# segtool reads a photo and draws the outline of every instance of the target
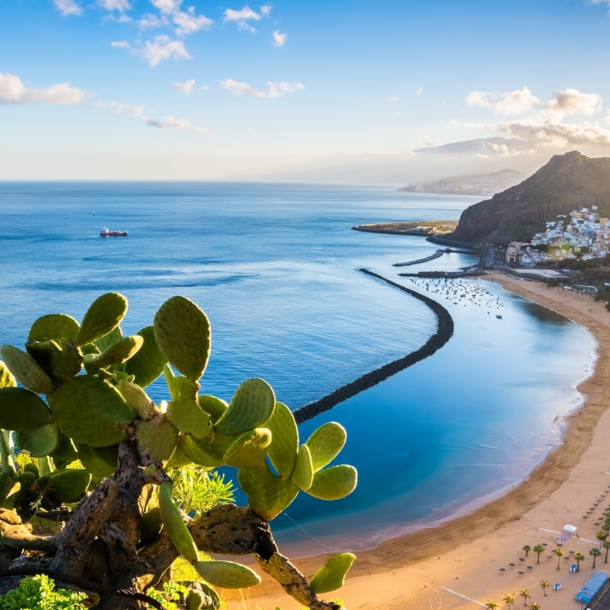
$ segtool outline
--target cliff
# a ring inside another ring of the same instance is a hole
[[[567,214],[573,210],[597,205],[600,216],[610,217],[610,158],[589,158],[576,151],[561,155],[553,156],[547,164],[526,180],[486,200],[469,207],[462,214],[453,238],[474,243],[489,243],[505,245],[512,241],[529,241],[535,233],[545,230],[545,222],[555,220],[558,214]]]

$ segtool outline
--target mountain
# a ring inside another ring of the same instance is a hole
[[[508,169],[482,175],[456,176],[445,178],[431,182],[412,185],[399,189],[399,191],[450,194],[477,195],[490,195],[501,191],[518,183],[522,177],[521,173]]]
[[[564,214],[583,207],[597,206],[599,215],[603,217],[610,217],[610,158],[589,158],[578,152],[574,151],[561,155],[554,155],[547,164],[521,183],[495,195],[490,199],[469,207],[462,213],[454,238],[463,241],[477,243],[507,244],[512,241],[529,241],[535,233],[545,230],[545,222],[556,220],[557,215]]]
[[[531,147],[531,143],[525,141],[500,137],[491,137],[450,143],[432,147],[426,147],[413,150],[412,152],[420,154],[433,155],[448,154],[452,155],[459,154],[479,154],[488,156],[493,155],[504,155],[508,152],[517,152]]]

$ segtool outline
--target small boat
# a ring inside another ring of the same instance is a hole
[[[497,313],[496,318],[501,320],[502,319],[502,315],[498,314]]]
[[[128,236],[128,232],[126,231],[110,231],[107,227],[103,227],[100,233],[101,238],[102,237],[121,236]]]

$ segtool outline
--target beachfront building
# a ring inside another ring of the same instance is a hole
[[[535,235],[530,244],[523,244],[519,242],[512,242],[507,249],[507,263],[527,267],[534,267],[541,262],[580,258],[584,260],[603,257],[610,253],[610,222],[608,218],[600,217],[597,211],[597,207],[593,206],[590,210],[586,208],[573,211],[568,215],[559,215],[555,221],[547,222],[545,231]]]

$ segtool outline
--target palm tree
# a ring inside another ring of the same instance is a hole
[[[557,548],[555,552],[558,557],[558,561],[557,570],[561,569],[560,568],[560,561],[564,554],[564,552],[563,548],[559,547],[560,548]]]
[[[540,556],[542,552],[544,552],[545,549],[543,545],[541,544],[539,544],[533,547],[533,551],[537,554],[537,564],[541,563],[540,562]]]
[[[525,545],[523,548],[524,553],[525,552],[527,558],[529,552],[531,551],[531,547],[529,545]]]
[[[487,602],[483,605],[489,610],[497,610],[498,606],[498,605],[495,601],[491,600],[487,600]]]
[[[610,549],[610,541],[608,541],[606,540],[603,544],[603,546],[605,549],[606,550],[605,559],[604,563],[608,563],[608,553]]]
[[[519,594],[524,600],[524,606],[527,606],[527,599],[531,597],[528,589],[526,588],[527,589],[523,589]]]
[[[598,540],[600,541],[600,550],[602,547],[602,543],[606,540],[608,536],[608,532],[603,529],[599,531],[598,531],[596,535]]]
[[[531,610],[540,610],[540,605],[536,602],[532,602],[531,606]]]
[[[594,547],[590,550],[589,554],[593,556],[593,569],[595,569],[596,558],[601,555],[601,551],[598,547]]]
[[[542,579],[539,584],[543,590],[545,598],[547,596],[546,591],[546,589],[550,587],[550,584],[548,580]]]
[[[584,554],[581,552],[577,552],[574,554],[574,558],[577,562],[577,571],[579,571],[580,567],[580,562],[584,560],[585,558]]]
[[[515,603],[514,594],[512,593],[507,593],[502,599],[502,600],[506,605],[508,609],[509,610],[511,610],[512,607]]]

